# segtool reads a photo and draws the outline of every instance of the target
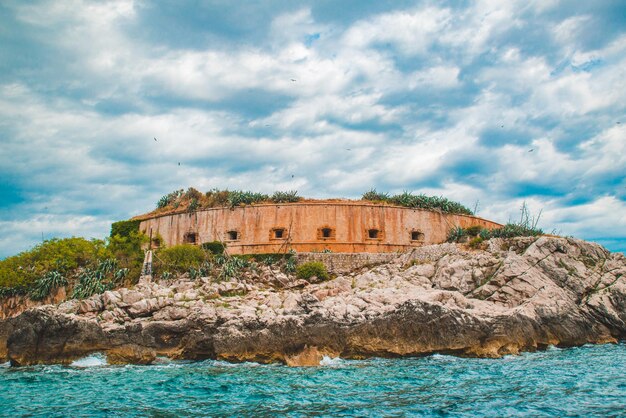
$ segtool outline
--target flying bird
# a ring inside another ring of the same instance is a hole
[[[292,78],[290,79],[292,82],[296,82],[297,80]]]
[[[533,152],[534,151],[534,147],[533,149],[528,150],[528,152]]]
[[[178,162],[178,166],[182,165],[180,164],[182,163]]]
[[[294,175],[292,173],[291,178],[294,178]]]
[[[154,141],[157,141],[156,137],[154,137]]]
[[[348,149],[345,150],[350,151],[352,150],[348,148]]]

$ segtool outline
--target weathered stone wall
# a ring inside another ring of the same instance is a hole
[[[450,228],[457,226],[466,227],[477,225],[487,228],[500,227],[497,223],[471,216],[450,214],[418,209],[352,201],[330,202],[321,201],[286,204],[270,204],[252,205],[233,208],[215,208],[195,212],[165,215],[143,220],[140,225],[141,230],[154,237],[160,235],[168,246],[185,243],[192,235],[196,244],[213,241],[225,241],[230,254],[275,253],[293,249],[299,252],[318,252],[329,250],[338,253],[358,253],[363,252],[376,253],[404,251],[419,246],[444,242]],[[372,228],[380,232],[376,237],[371,237],[369,232]],[[275,232],[278,228],[283,231],[282,237],[277,237]],[[326,238],[322,232],[326,228],[331,232]]]
[[[388,262],[398,257],[401,254],[395,253],[298,253],[296,257],[298,265],[308,262],[315,261],[321,262],[325,265],[329,272],[337,274],[344,274],[368,266],[372,266]]]

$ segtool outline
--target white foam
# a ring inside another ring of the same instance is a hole
[[[336,366],[340,365],[344,363],[344,360],[339,357],[334,358],[324,355],[321,361],[320,362],[320,366]]]
[[[101,353],[94,353],[83,358],[76,360],[70,364],[70,366],[77,367],[85,368],[92,367],[98,367],[107,365],[106,357]]]
[[[8,361],[5,363],[0,364],[0,368],[6,368],[10,367],[10,362]]]

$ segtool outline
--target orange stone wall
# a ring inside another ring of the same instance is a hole
[[[392,206],[363,202],[303,202],[303,203],[251,205],[233,208],[214,208],[195,212],[165,215],[143,220],[140,224],[140,229],[153,238],[160,234],[167,246],[183,243],[195,234],[195,244],[213,241],[225,241],[229,254],[276,253],[293,249],[298,252],[330,251],[354,253],[361,252],[377,253],[402,251],[418,246],[444,242],[450,228],[457,226],[466,227],[477,225],[491,229],[502,225],[473,216],[447,214],[419,209]],[[284,229],[283,238],[276,238],[273,231],[278,228]],[[369,238],[369,229],[379,230],[378,238]],[[237,231],[237,240],[230,240],[228,231]],[[323,237],[322,228],[330,228],[330,237]]]

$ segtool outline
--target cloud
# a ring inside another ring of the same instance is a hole
[[[106,236],[110,222],[150,210],[161,195],[178,188],[242,188],[271,192],[278,189],[298,189],[301,195],[316,197],[355,197],[372,187],[397,193],[406,190],[447,196],[471,206],[478,202],[479,215],[502,222],[515,218],[523,201],[541,215],[542,228],[596,240],[616,250],[625,250],[623,207],[626,200],[626,93],[626,23],[613,5],[565,1],[457,2],[406,1],[392,4],[360,2],[352,7],[322,2],[293,3],[281,1],[220,5],[207,2],[192,7],[147,4],[139,1],[74,2],[5,2],[1,12],[0,91],[1,258],[53,235]]]

